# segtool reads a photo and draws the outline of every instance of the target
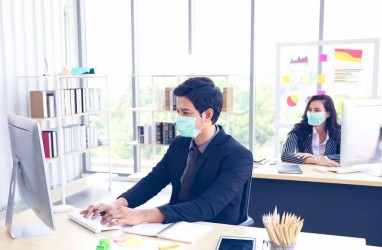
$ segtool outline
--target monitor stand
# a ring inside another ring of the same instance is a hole
[[[20,162],[17,158],[16,160],[14,160],[10,185],[6,215],[6,219],[5,221],[6,227],[11,237],[16,239],[19,238],[46,235],[52,234],[54,232],[50,228],[43,223],[29,224],[21,226],[15,228],[13,224],[14,210],[15,193],[16,189],[17,181],[17,173],[20,167]]]
[[[75,208],[71,205],[66,204],[62,204],[60,205],[55,205],[51,206],[53,207],[54,214],[55,213],[67,212],[72,210]]]

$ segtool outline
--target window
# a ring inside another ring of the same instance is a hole
[[[275,91],[276,53],[276,45],[279,43],[316,41],[318,38],[319,16],[319,1],[315,1],[293,0],[289,1],[269,0],[257,0],[255,3],[255,55],[256,98],[255,96],[256,104],[255,156],[260,157],[269,157],[274,155],[275,101]]]

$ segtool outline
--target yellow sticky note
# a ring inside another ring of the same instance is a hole
[[[129,236],[130,237],[127,237],[124,241],[119,244],[120,246],[127,247],[138,247],[142,245],[143,245],[144,242],[133,237]]]
[[[301,78],[302,83],[309,83],[310,82],[310,78],[309,75],[303,75]]]
[[[291,81],[291,77],[288,75],[284,75],[282,78],[282,82],[287,83],[289,83]]]
[[[179,246],[179,244],[175,243],[165,243],[167,244],[162,244],[158,246],[158,249],[160,250],[164,250],[178,248]]]
[[[325,81],[325,75],[318,75],[317,78],[317,83],[324,83]]]

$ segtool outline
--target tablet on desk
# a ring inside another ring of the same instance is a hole
[[[281,164],[279,165],[277,165],[277,169],[278,173],[295,174],[302,174],[302,171],[298,164]]]
[[[245,237],[222,236],[221,236],[218,243],[216,250],[234,250],[238,249],[243,250],[255,250],[256,248],[256,240],[255,238]]]

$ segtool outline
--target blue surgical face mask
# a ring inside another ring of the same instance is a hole
[[[308,124],[313,126],[322,124],[325,120],[326,119],[325,112],[318,112],[312,113],[308,111],[307,114]]]
[[[180,135],[184,137],[194,138],[198,136],[201,132],[201,129],[203,129],[204,125],[203,126],[200,130],[195,127],[195,123],[197,118],[190,117],[186,117],[178,116],[177,119],[176,123],[176,127]],[[201,113],[200,118],[202,115]]]

